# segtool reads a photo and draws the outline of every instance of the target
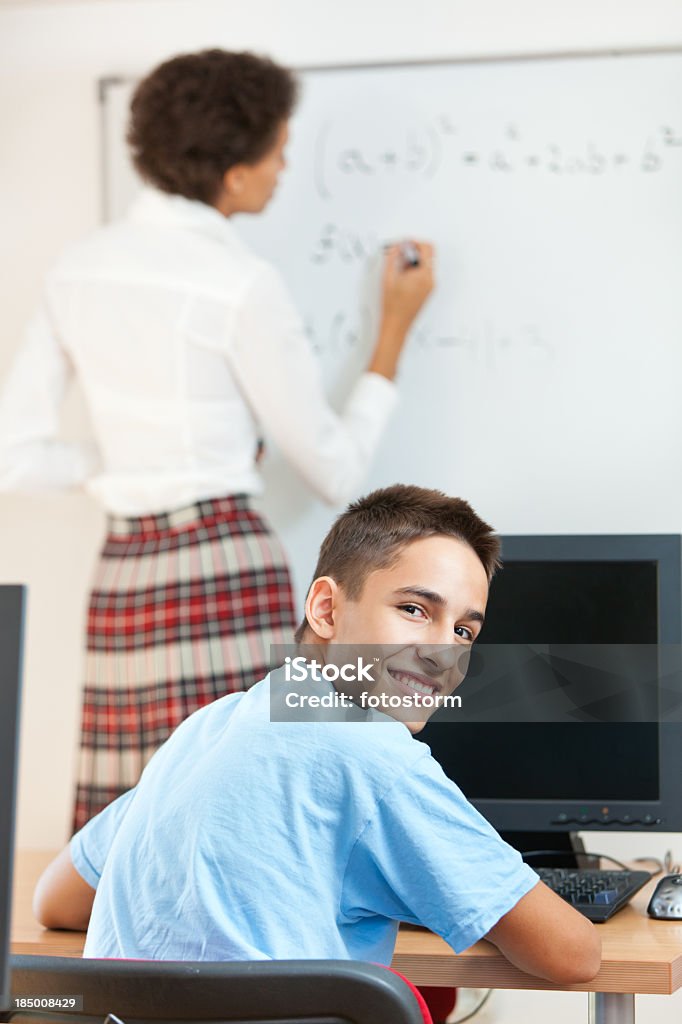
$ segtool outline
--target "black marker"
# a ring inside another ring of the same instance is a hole
[[[405,267],[416,267],[420,265],[421,261],[420,253],[415,245],[412,242],[408,241],[401,244],[400,250],[403,261]]]

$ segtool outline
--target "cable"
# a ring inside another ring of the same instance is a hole
[[[471,1020],[483,1007],[491,997],[493,990],[489,989],[474,1009],[473,1009],[464,1016],[455,1018],[450,1024],[464,1024],[464,1022]]]
[[[631,870],[627,865],[613,857],[604,853],[594,852],[563,850],[565,851],[553,850],[533,850],[531,851],[525,851],[521,854],[524,859],[528,857],[547,856],[569,856],[584,857],[608,860],[620,868],[627,871]]]
[[[652,877],[662,873],[665,871],[669,873],[660,859],[652,856],[646,857],[633,858],[633,863],[640,864],[653,864],[657,867],[651,873]]]
[[[668,874],[675,873],[680,873],[681,868],[679,863],[674,862],[672,851],[667,850],[664,859],[664,869]]]

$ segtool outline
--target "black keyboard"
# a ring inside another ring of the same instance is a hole
[[[590,920],[597,923],[602,923],[627,904],[634,894],[651,879],[650,873],[645,871],[576,869],[564,868],[536,868],[538,875],[545,884]]]

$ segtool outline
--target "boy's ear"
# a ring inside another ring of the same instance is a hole
[[[324,576],[315,579],[310,588],[306,602],[305,611],[309,626],[317,635],[321,639],[332,640],[336,632],[336,615],[339,592],[339,588],[334,578]]]

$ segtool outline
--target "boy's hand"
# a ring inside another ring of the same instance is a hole
[[[601,959],[601,941],[594,925],[539,881],[493,928],[485,937],[495,945],[511,963],[528,973],[562,985],[578,984],[592,980],[599,971]]]

